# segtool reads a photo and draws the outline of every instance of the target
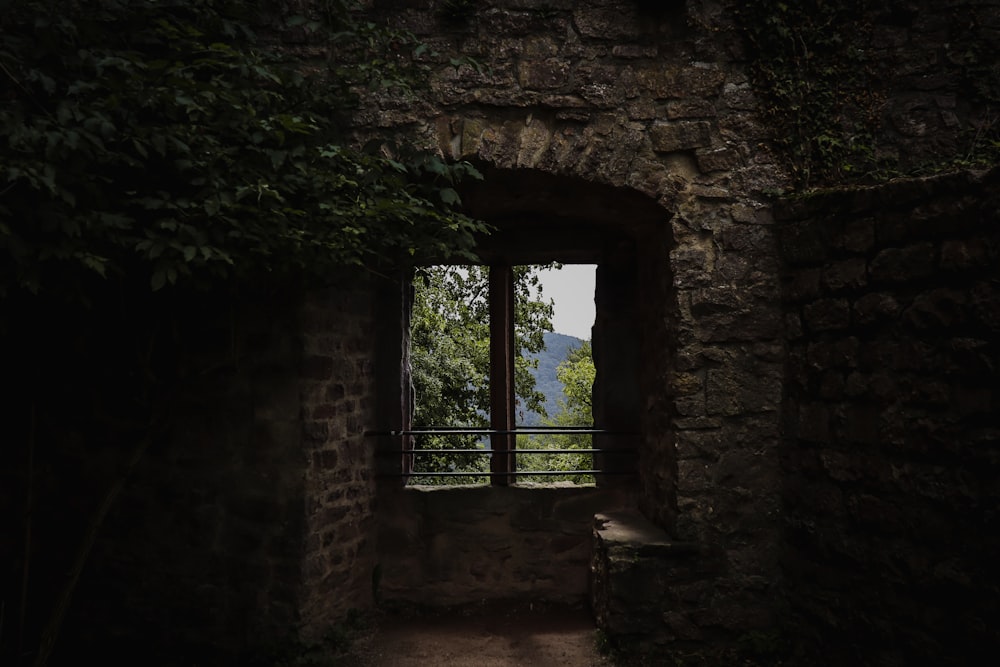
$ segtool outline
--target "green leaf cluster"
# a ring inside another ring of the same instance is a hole
[[[773,122],[773,138],[786,154],[796,186],[807,187],[817,182],[848,179],[877,170],[873,146],[885,100],[874,84],[877,78],[867,47],[870,27],[863,19],[868,0],[805,0],[798,2],[783,0],[747,0],[736,4],[733,10],[751,52],[755,78],[766,99],[766,114]]]
[[[229,281],[271,284],[327,282],[345,266],[374,266],[413,261],[419,257],[469,254],[483,225],[458,213],[457,181],[479,175],[469,164],[451,164],[408,147],[376,143],[362,149],[351,144],[345,120],[356,101],[352,90],[375,70],[381,71],[380,86],[413,87],[401,70],[378,62],[376,55],[413,46],[400,35],[357,20],[345,2],[328,2],[320,18],[287,17],[287,27],[306,31],[333,53],[367,57],[352,68],[333,60],[330,67],[305,67],[300,59],[273,47],[262,4],[230,0],[87,0],[65,3],[52,0],[6,2],[0,15],[0,191],[0,293],[19,291],[82,294],[101,277],[144,281],[154,290],[181,284],[207,290]]]
[[[563,384],[563,396],[557,400],[558,413],[543,419],[544,425],[559,427],[593,426],[593,389],[596,373],[590,341],[586,341],[568,351],[566,357],[556,369],[557,379]],[[518,469],[523,470],[569,470],[592,469],[594,457],[590,454],[537,454],[518,457]],[[525,448],[574,450],[593,448],[593,439],[591,435],[564,434],[546,434],[519,437],[518,448]],[[570,481],[574,483],[593,483],[593,475],[565,475],[545,478],[545,481]]]

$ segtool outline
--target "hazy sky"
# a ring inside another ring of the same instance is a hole
[[[586,340],[591,338],[591,330],[595,317],[595,306],[594,302],[596,265],[575,265],[565,264],[561,270],[541,270],[539,276],[543,286],[543,297],[554,299],[554,308],[553,327],[555,332],[569,335]]]

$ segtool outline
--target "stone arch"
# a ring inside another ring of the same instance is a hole
[[[688,159],[679,154],[665,160],[655,153],[647,127],[631,121],[623,114],[606,113],[587,123],[561,121],[553,114],[524,111],[488,117],[480,115],[443,115],[436,120],[437,144],[444,155],[453,160],[469,160],[508,170],[529,169],[576,178],[606,186],[631,189],[654,200],[668,212],[676,208],[678,196],[686,187],[693,168]]]
[[[645,432],[659,435],[645,444],[637,503],[648,518],[714,558],[699,598],[708,607],[720,607],[777,582],[779,405],[782,389],[782,329],[777,251],[768,192],[780,191],[788,179],[768,146],[767,132],[740,52],[727,42],[716,8],[692,2],[674,12],[638,13],[634,3],[600,1],[539,7],[533,2],[482,6],[459,24],[445,24],[432,12],[434,2],[392,7],[391,23],[433,40],[440,53],[427,61],[431,77],[429,95],[415,106],[398,99],[372,98],[358,119],[359,126],[415,137],[451,160],[469,160],[486,169],[493,188],[505,175],[521,174],[491,206],[522,199],[542,214],[550,213],[539,196],[524,196],[524,187],[538,193],[570,181],[588,184],[579,190],[600,198],[598,191],[616,195],[617,210],[602,212],[600,202],[578,203],[583,217],[630,218],[624,204],[639,196],[657,210],[663,225],[647,226],[634,284],[644,302],[655,303],[637,323],[646,355],[663,355],[645,366],[640,416]],[[486,67],[453,63],[472,57]],[[530,218],[523,207],[507,216]],[[468,192],[466,202],[475,207],[475,192]]]
[[[632,477],[603,476],[596,488],[557,488],[492,487],[416,490],[384,478],[379,489],[379,558],[384,596],[401,600],[459,604],[490,598],[531,595],[536,599],[581,603],[587,594],[592,522],[595,512],[643,505],[663,523],[673,524],[675,459],[666,410],[649,409],[670,404],[667,378],[674,354],[669,323],[677,319],[677,306],[665,261],[671,250],[671,212],[647,194],[634,189],[530,167],[503,168],[477,159],[486,177],[484,181],[464,184],[461,192],[466,210],[497,228],[480,243],[479,254],[484,260],[523,264],[555,261],[598,264],[597,313],[593,341],[598,373],[595,392],[595,420],[604,428],[637,433],[623,447],[610,437],[594,446],[609,449],[635,447],[638,465],[610,452],[604,457],[607,471],[639,471]],[[389,411],[398,410],[401,397],[392,394],[380,401]],[[389,368],[385,385],[393,393],[401,384]],[[390,340],[387,347],[396,350],[406,346]],[[382,446],[399,450],[398,439]],[[498,562],[494,553],[498,548],[505,556]]]

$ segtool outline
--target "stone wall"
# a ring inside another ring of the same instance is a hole
[[[367,609],[372,605],[372,575],[376,564],[374,508],[375,490],[374,442],[366,433],[376,427],[376,363],[374,279],[353,275],[351,288],[342,286],[311,295],[303,308],[301,323],[304,359],[301,377],[303,448],[306,457],[305,480],[305,507],[306,519],[301,604],[303,639],[316,639],[345,617],[347,611]]]
[[[431,73],[430,89],[418,100],[372,94],[356,118],[361,132],[421,138],[450,159],[467,159],[495,170],[552,175],[647,196],[662,208],[665,223],[644,239],[640,289],[670,281],[648,293],[657,304],[640,319],[644,359],[640,507],[677,540],[720,554],[717,568],[699,584],[700,621],[707,635],[722,630],[737,634],[759,630],[774,620],[782,588],[778,564],[782,508],[779,454],[785,351],[777,245],[771,210],[772,197],[790,182],[770,142],[770,132],[728,4],[708,2],[645,3],[622,0],[511,0],[463,5],[463,12],[431,0],[385,0],[373,3],[372,13],[412,32],[430,46],[418,59]],[[854,110],[879,116],[877,136],[879,154],[904,169],[949,159],[989,122],[987,94],[965,75],[969,63],[954,48],[958,42],[987,53],[995,51],[996,2],[911,3],[899,8],[876,2],[868,7],[862,44],[878,64],[879,108]]]
[[[189,659],[239,653],[256,644],[259,637],[280,637],[300,622],[301,566],[306,519],[303,509],[301,398],[296,373],[303,359],[293,306],[264,299],[257,303],[209,304],[177,314],[174,339],[165,342],[164,354],[195,373],[174,399],[166,430],[140,458],[100,530],[58,648],[76,652],[106,651],[124,661],[141,662],[146,655],[179,655]],[[110,475],[79,499],[88,513],[99,502]],[[103,455],[112,474],[123,465],[100,447],[100,433],[90,433],[90,446]],[[107,619],[108,627],[94,628],[92,619]],[[199,319],[202,312],[215,312],[216,318]],[[70,554],[76,544],[66,542]]]
[[[684,662],[684,649],[693,651],[703,658],[713,657],[712,664],[731,664],[733,657],[725,657],[732,645],[732,637],[723,630],[725,623],[719,623],[719,615],[734,612],[735,607],[714,610],[705,606],[706,583],[718,574],[722,562],[718,551],[707,545],[677,541],[636,511],[609,511],[595,515],[591,567],[591,605],[597,625],[623,649],[655,654],[668,645],[674,660]]]
[[[785,441],[782,451],[787,549],[784,566],[794,607],[827,656],[838,664],[975,664],[1000,646],[995,628],[1000,618],[996,556],[1000,551],[1000,401],[998,375],[1000,367],[1000,170],[894,183],[880,188],[830,192],[783,204],[778,211],[786,270],[784,284],[789,351],[785,404]]]
[[[25,652],[33,651],[72,569],[72,564],[100,506],[109,503],[55,646],[56,664],[93,652],[140,664],[158,656],[201,662],[276,645],[287,638],[315,639],[349,610],[370,605],[373,538],[366,523],[372,505],[371,450],[364,438],[372,404],[372,304],[367,283],[356,278],[352,288],[290,298],[264,295],[251,299],[117,295],[74,313],[63,305],[50,311],[39,308],[3,331],[5,380],[23,388],[11,407],[10,468],[4,467],[3,518],[14,529],[3,543],[4,653],[17,650],[11,639],[23,632]],[[25,617],[18,614],[25,572],[28,598]],[[32,544],[27,570],[23,559],[25,539]]]
[[[769,617],[769,593],[777,583],[778,435],[782,352],[777,259],[766,192],[781,187],[785,177],[766,144],[767,128],[756,119],[756,103],[738,47],[730,37],[717,32],[717,9],[697,2],[654,8],[627,1],[550,2],[525,0],[477,4],[465,16],[451,19],[441,13],[441,3],[414,1],[373,3],[391,24],[410,30],[431,46],[420,60],[431,72],[430,92],[419,101],[372,96],[357,118],[371,132],[421,137],[451,159],[468,159],[495,170],[564,177],[585,192],[588,186],[615,189],[623,200],[639,195],[660,207],[660,218],[638,238],[640,290],[648,301],[639,322],[643,358],[641,410],[640,505],[650,518],[685,540],[718,546],[725,554],[721,577],[707,586],[706,607],[717,607],[735,599],[748,609],[735,631]],[[631,219],[611,203],[599,209],[608,225],[627,228]]]
[[[356,116],[358,135],[401,135],[534,188],[531,197],[476,213],[542,218],[552,215],[550,186],[570,182],[575,196],[601,190],[586,214],[608,228],[636,229],[641,357],[639,508],[673,539],[718,558],[703,579],[689,582],[702,637],[743,633],[771,625],[779,608],[782,511],[789,511],[786,568],[798,606],[817,626],[954,656],[961,649],[925,628],[948,628],[971,645],[986,636],[996,579],[983,564],[995,525],[995,333],[995,237],[974,225],[991,215],[974,179],[932,181],[823,197],[829,221],[805,207],[782,206],[780,237],[791,269],[784,298],[790,317],[784,319],[772,198],[788,185],[725,1],[654,3],[625,0],[496,0],[448,14],[438,0],[378,0],[364,3],[373,18],[410,30],[429,46],[417,59],[430,73],[429,89],[416,96],[371,93]],[[362,433],[389,426],[373,407],[376,383],[406,391],[398,337],[390,360],[375,352],[381,332],[366,277],[349,276],[352,288],[315,295],[196,311],[191,303],[110,299],[70,318],[12,308],[2,330],[5,378],[21,390],[9,405],[13,447],[0,506],[15,539],[0,542],[5,609],[21,598],[24,539],[31,541],[27,633],[36,635],[87,520],[124,464],[122,456],[143,434],[131,361],[154,319],[160,367],[177,373],[213,369],[176,399],[176,428],[153,439],[101,532],[68,621],[79,641],[126,651],[218,641],[218,650],[234,651],[288,631],[311,639],[351,608],[371,605],[376,556],[371,448]],[[990,130],[984,88],[968,83],[966,53],[996,53],[996,0],[870,4],[886,117],[880,149],[905,168],[942,161]],[[484,495],[481,515],[453,524],[432,510],[458,491],[404,494],[377,509],[401,532],[381,546],[406,544],[408,520],[440,537],[445,524],[463,539],[502,523],[547,550],[545,529],[580,490],[542,491],[539,523],[490,513],[496,500]],[[274,38],[315,67],[326,55],[321,35],[293,28]],[[385,591],[429,599],[435,588],[390,569]],[[275,12],[310,12],[313,0],[274,2]],[[428,560],[420,572],[440,584],[444,569]],[[116,616],[102,637],[84,621]],[[484,583],[470,570],[449,572],[474,588]],[[981,217],[948,214],[953,203]],[[786,437],[779,453],[783,391]],[[389,412],[402,423],[403,396]],[[918,604],[937,595],[940,606]]]
[[[634,493],[568,485],[529,485],[512,487],[413,487],[400,490],[384,504],[392,510],[380,517],[379,545],[380,569],[378,595],[389,602],[431,606],[460,605],[511,599],[582,605],[587,599],[593,516],[598,511],[634,505]]]

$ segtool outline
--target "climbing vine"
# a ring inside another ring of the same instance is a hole
[[[862,20],[866,2],[862,0],[784,2],[779,0],[748,0],[735,6],[733,11],[750,51],[755,78],[766,99],[765,115],[774,123],[774,138],[789,158],[794,180],[804,187],[817,180],[840,179],[877,169],[872,148],[884,101],[874,84],[875,72],[865,47],[868,27]]]
[[[0,292],[80,290],[97,278],[142,279],[154,290],[179,283],[207,290],[221,281],[322,281],[340,267],[395,262],[421,254],[467,254],[481,225],[457,212],[456,181],[479,174],[468,164],[452,164],[405,146],[362,150],[351,145],[345,129],[357,85],[376,85],[405,91],[415,83],[390,54],[419,46],[402,35],[356,19],[347,0],[328,0],[316,16],[283,16],[267,41],[257,31],[270,9],[261,3],[225,0],[94,0],[66,3],[47,0],[6,3],[0,18],[0,281]],[[352,65],[304,66],[302,56],[270,47],[276,31],[296,31],[333,52],[352,54]]]
[[[752,75],[765,103],[765,116],[771,120],[773,139],[786,156],[797,188],[836,182],[844,183],[874,181],[913,172],[997,163],[1000,154],[1000,124],[993,120],[1000,105],[1000,69],[976,47],[982,39],[966,39],[962,32],[976,27],[976,17],[954,21],[955,45],[944,45],[948,52],[941,54],[942,72],[948,72],[950,88],[970,101],[977,111],[956,151],[933,156],[934,165],[896,165],[892,150],[884,150],[893,139],[886,110],[889,92],[881,59],[886,57],[873,33],[877,23],[888,25],[909,20],[908,10],[875,0],[742,0],[730,5],[738,30],[748,48]],[[957,43],[967,43],[971,46],[958,48]]]

